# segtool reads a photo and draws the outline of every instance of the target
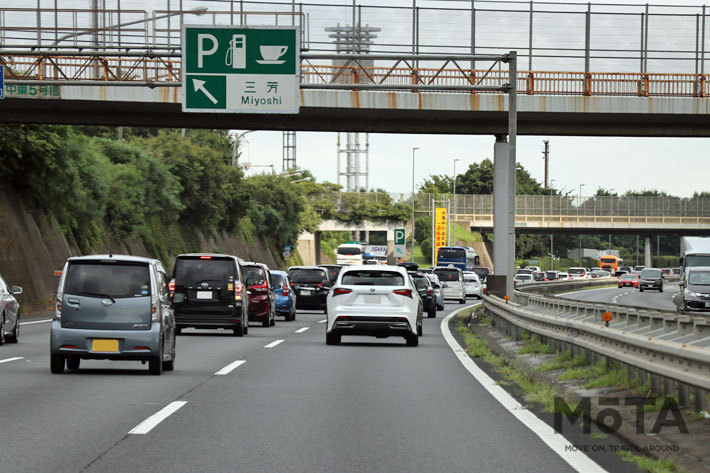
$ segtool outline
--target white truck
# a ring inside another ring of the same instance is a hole
[[[685,274],[686,268],[698,266],[710,266],[710,237],[695,237],[686,236],[681,237],[680,254],[680,264]]]

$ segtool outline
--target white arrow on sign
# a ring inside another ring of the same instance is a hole
[[[193,83],[195,92],[200,91],[202,91],[206,96],[213,104],[217,104],[218,100],[205,88],[205,81],[194,78],[193,79]]]

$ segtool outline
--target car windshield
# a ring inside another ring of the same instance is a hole
[[[95,297],[129,298],[150,296],[150,277],[148,264],[117,262],[95,262],[83,261],[70,263],[68,270],[64,291],[67,294]]]
[[[174,275],[176,284],[187,286],[196,286],[203,282],[224,282],[228,281],[229,277],[235,277],[235,264],[233,260],[229,259],[221,259],[213,258],[209,259],[191,258],[178,258],[175,264],[175,268]]]
[[[515,279],[522,280],[532,280],[532,276],[528,274],[519,274],[515,276]]]
[[[387,271],[353,270],[343,273],[342,282],[343,285],[361,285],[384,286],[404,286],[404,277],[399,272]]]
[[[556,277],[557,275],[557,273],[552,271],[549,271],[546,273],[548,277]]]
[[[357,247],[339,247],[337,250],[337,254],[342,255],[358,255],[362,254],[362,252],[361,248]]]
[[[478,278],[486,278],[489,273],[489,269],[487,268],[474,268],[473,271],[474,272],[480,277]]]
[[[660,269],[643,269],[641,273],[641,277],[644,278],[659,278],[661,277],[661,273]]]
[[[440,248],[438,254],[439,258],[452,259],[457,259],[464,258],[466,254],[465,250],[460,248]]]
[[[637,279],[637,276],[628,274],[626,275],[622,275],[620,279],[623,280],[633,280]]]
[[[411,276],[418,290],[423,290],[427,289],[428,286],[426,277],[423,275],[417,275],[413,274]]]
[[[458,281],[459,279],[458,271],[450,269],[436,269],[435,272],[441,281]]]
[[[586,272],[585,269],[581,268],[571,268],[568,270],[568,274],[573,275],[578,275],[583,274]]]
[[[710,285],[710,271],[692,271],[689,276],[689,284],[698,285]]]
[[[258,266],[242,266],[243,277],[245,278],[245,281],[249,279],[253,280],[254,285],[262,285],[265,281],[265,276],[262,268]]]
[[[292,282],[297,283],[307,283],[305,284],[321,283],[327,279],[327,275],[325,274],[325,270],[321,269],[293,269],[289,271],[289,274]]]
[[[283,276],[279,274],[271,273],[271,277],[272,283],[275,287],[280,287],[284,285],[285,285],[284,277]]]

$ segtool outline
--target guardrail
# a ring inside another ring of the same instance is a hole
[[[484,296],[484,307],[493,317],[496,326],[517,340],[522,340],[522,330],[526,330],[547,344],[561,351],[570,351],[574,357],[584,356],[591,362],[604,358],[625,364],[630,374],[637,374],[644,384],[650,374],[651,392],[661,394],[661,384],[666,395],[677,392],[680,406],[690,405],[690,387],[695,391],[695,411],[707,410],[707,395],[710,388],[710,319],[611,304],[589,303],[515,291],[515,302],[507,302],[495,296]],[[606,312],[610,312],[612,317],[608,327],[601,317]]]

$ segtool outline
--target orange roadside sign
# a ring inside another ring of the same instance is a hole
[[[608,311],[602,314],[602,317],[603,321],[607,322],[611,321],[612,317],[612,313]]]

